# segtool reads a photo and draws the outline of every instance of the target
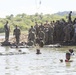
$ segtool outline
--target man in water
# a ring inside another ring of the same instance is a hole
[[[8,22],[8,20],[4,26],[5,32],[5,41],[8,42],[9,40],[9,36],[10,28]]]
[[[74,53],[73,49],[69,49],[69,51],[70,55],[74,55]]]
[[[65,62],[72,62],[72,60],[70,60],[71,55],[68,51],[66,54],[66,57]]]

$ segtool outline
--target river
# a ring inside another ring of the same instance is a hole
[[[34,48],[20,48],[22,49],[18,48],[18,49],[7,47],[1,47],[0,45],[0,53],[16,52],[19,50],[23,50],[21,51],[26,52],[26,54],[20,55],[12,55],[0,56],[0,75],[76,75],[76,47],[74,46],[69,46],[69,47],[67,46],[59,48],[48,48],[44,47],[46,48],[41,48],[41,53],[43,54],[37,55],[36,53],[36,49]],[[65,60],[65,53],[69,50],[67,49],[72,48],[74,49],[74,53],[75,55],[71,57],[71,60],[73,60],[73,62],[67,62],[67,64],[64,60]],[[58,60],[63,59],[63,61],[62,63]]]

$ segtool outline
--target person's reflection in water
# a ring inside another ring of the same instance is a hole
[[[5,48],[4,46],[5,50],[3,53],[3,55],[8,55],[9,51],[10,51],[10,47],[6,46]]]
[[[10,62],[8,56],[6,56],[5,59],[5,65],[6,63],[5,68],[5,75],[11,75],[10,70],[9,72],[10,68]]]
[[[10,51],[10,47],[7,46],[3,48],[5,48],[5,53],[6,53]]]
[[[5,75],[16,75],[16,71],[19,71],[19,63],[18,58],[15,57],[17,56],[12,56],[12,60],[10,56],[5,56]],[[12,71],[9,70],[13,69],[12,70]]]

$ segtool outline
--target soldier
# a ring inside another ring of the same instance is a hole
[[[20,36],[21,32],[18,26],[16,24],[16,28],[14,30],[13,35],[15,35],[17,45],[18,43],[19,45]]]
[[[45,34],[40,27],[40,30],[38,34],[39,40],[45,42]]]
[[[35,26],[34,27],[36,31],[35,34],[36,32],[36,36],[38,36],[39,28],[39,27],[37,22],[35,22]]]
[[[71,23],[72,22],[71,17],[72,11],[70,11],[68,18],[68,22]]]
[[[60,27],[60,22],[61,21],[57,20],[54,28],[54,42],[59,42],[61,37],[60,36],[60,29],[61,25]]]
[[[39,31],[41,29],[43,31],[44,31],[44,27],[42,23],[41,24],[39,27]]]
[[[73,25],[74,31],[74,35],[72,39],[73,42],[76,42],[76,24]]]
[[[10,28],[8,22],[8,20],[4,26],[5,32],[5,41],[8,42],[9,40],[9,36]]]
[[[49,28],[49,33],[48,31],[49,37],[49,44],[53,43],[53,27],[51,25]]]
[[[32,31],[30,31],[28,35],[28,41],[30,41],[30,40],[34,42],[35,44],[35,33]]]
[[[45,22],[44,27],[49,27],[49,24],[47,20],[46,23]]]
[[[41,27],[38,35],[38,36],[40,40],[44,40],[45,36],[45,34],[42,30]]]
[[[76,17],[73,21],[73,24],[76,24]]]
[[[72,30],[71,25],[69,24],[67,25],[63,28],[65,36],[64,38],[65,42],[69,42],[70,40],[70,34]]]
[[[45,39],[45,44],[47,44],[48,46],[49,42],[49,29],[50,25],[47,20],[45,24],[44,23],[44,27]]]
[[[34,43],[30,38],[27,43],[28,46],[33,46],[34,44]]]
[[[35,32],[36,31],[34,27],[32,25],[30,29],[29,28],[29,33],[31,31]]]
[[[47,27],[44,28],[45,38],[45,44],[47,44],[48,46],[49,42],[49,28]]]

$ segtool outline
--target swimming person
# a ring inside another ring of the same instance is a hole
[[[37,49],[37,53],[35,54],[41,54],[40,49]]]
[[[69,53],[72,55],[74,55],[74,53],[73,49],[69,49]]]
[[[72,62],[72,60],[70,60],[71,55],[68,51],[66,54],[66,57],[65,62]]]

